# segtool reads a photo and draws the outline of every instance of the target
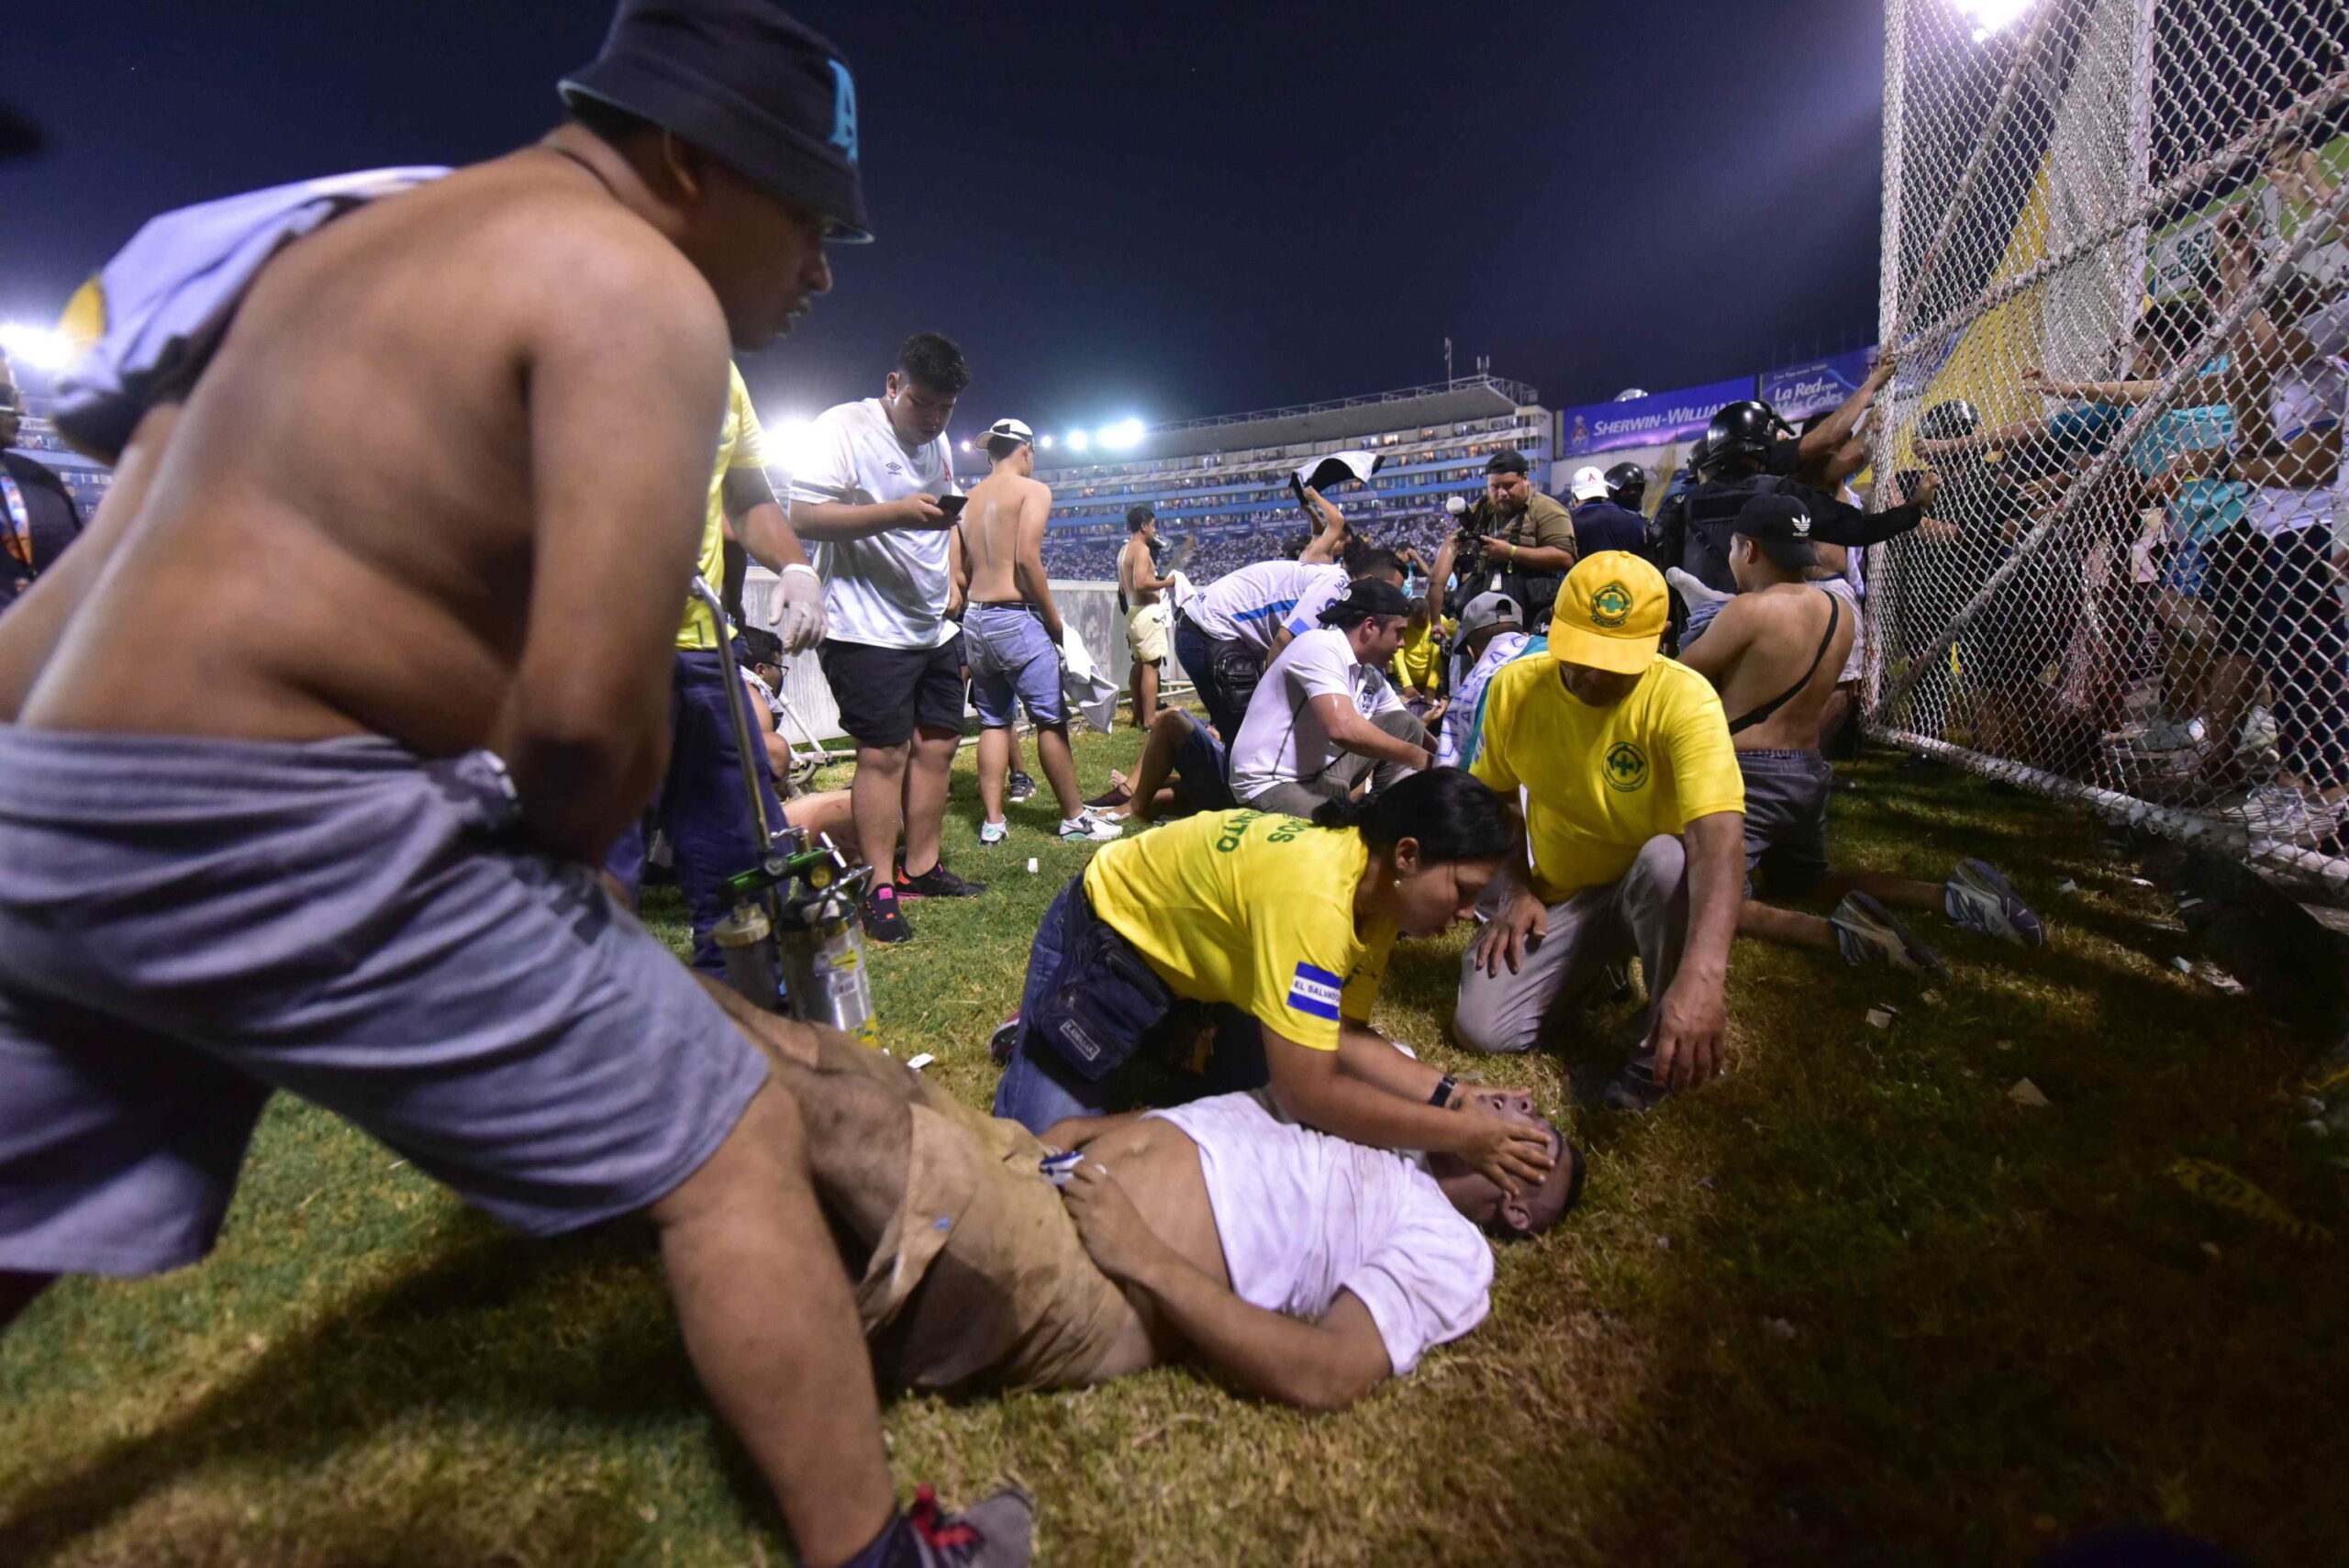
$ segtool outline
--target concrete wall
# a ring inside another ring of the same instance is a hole
[[[1065,622],[1078,633],[1106,678],[1123,688],[1129,662],[1121,617],[1117,611],[1115,582],[1052,581],[1054,601]],[[814,651],[786,657],[785,697],[812,734],[827,740],[841,736],[837,708]],[[773,574],[753,566],[744,585],[744,616],[751,625],[772,629],[778,611],[778,582]],[[796,728],[786,724],[786,737],[796,741],[801,738]]]

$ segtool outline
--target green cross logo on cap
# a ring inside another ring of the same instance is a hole
[[[1625,740],[1618,742],[1607,751],[1604,761],[1604,777],[1609,786],[1622,792],[1637,791],[1648,782],[1650,768],[1644,751],[1635,743]]]
[[[1620,581],[1611,581],[1595,591],[1589,600],[1591,619],[1596,626],[1609,630],[1621,627],[1629,617],[1634,606],[1633,595]]]

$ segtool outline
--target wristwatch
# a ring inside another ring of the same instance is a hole
[[[1446,1073],[1442,1078],[1430,1098],[1430,1104],[1438,1108],[1448,1108],[1458,1087],[1456,1077]]]

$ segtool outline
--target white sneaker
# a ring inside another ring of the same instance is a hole
[[[2137,753],[2155,755],[2199,750],[2206,735],[2206,727],[2199,717],[2183,723],[2168,718],[2157,717],[2146,725],[2140,733],[2126,737],[2126,744]]]
[[[1003,842],[1008,836],[1008,821],[983,821],[978,831],[978,842],[983,846],[990,846]]]
[[[2284,784],[2271,784],[2252,791],[2240,809],[2245,830],[2254,837],[2316,845],[2338,833],[2342,825],[2342,807]]]
[[[1063,820],[1060,827],[1060,837],[1066,841],[1107,842],[1119,838],[1122,831],[1122,824],[1112,820],[1090,807],[1082,808],[1077,817]]]
[[[1736,596],[1734,594],[1715,590],[1677,566],[1666,569],[1665,574],[1668,584],[1680,591],[1683,598],[1692,610],[1709,604],[1720,603]]]

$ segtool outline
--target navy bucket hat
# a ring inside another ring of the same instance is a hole
[[[622,0],[598,57],[559,83],[567,105],[584,96],[603,102],[662,127],[706,151],[770,193],[807,206],[830,221],[833,241],[869,242],[872,237],[861,190],[856,101],[852,76],[836,47],[767,0]]]

